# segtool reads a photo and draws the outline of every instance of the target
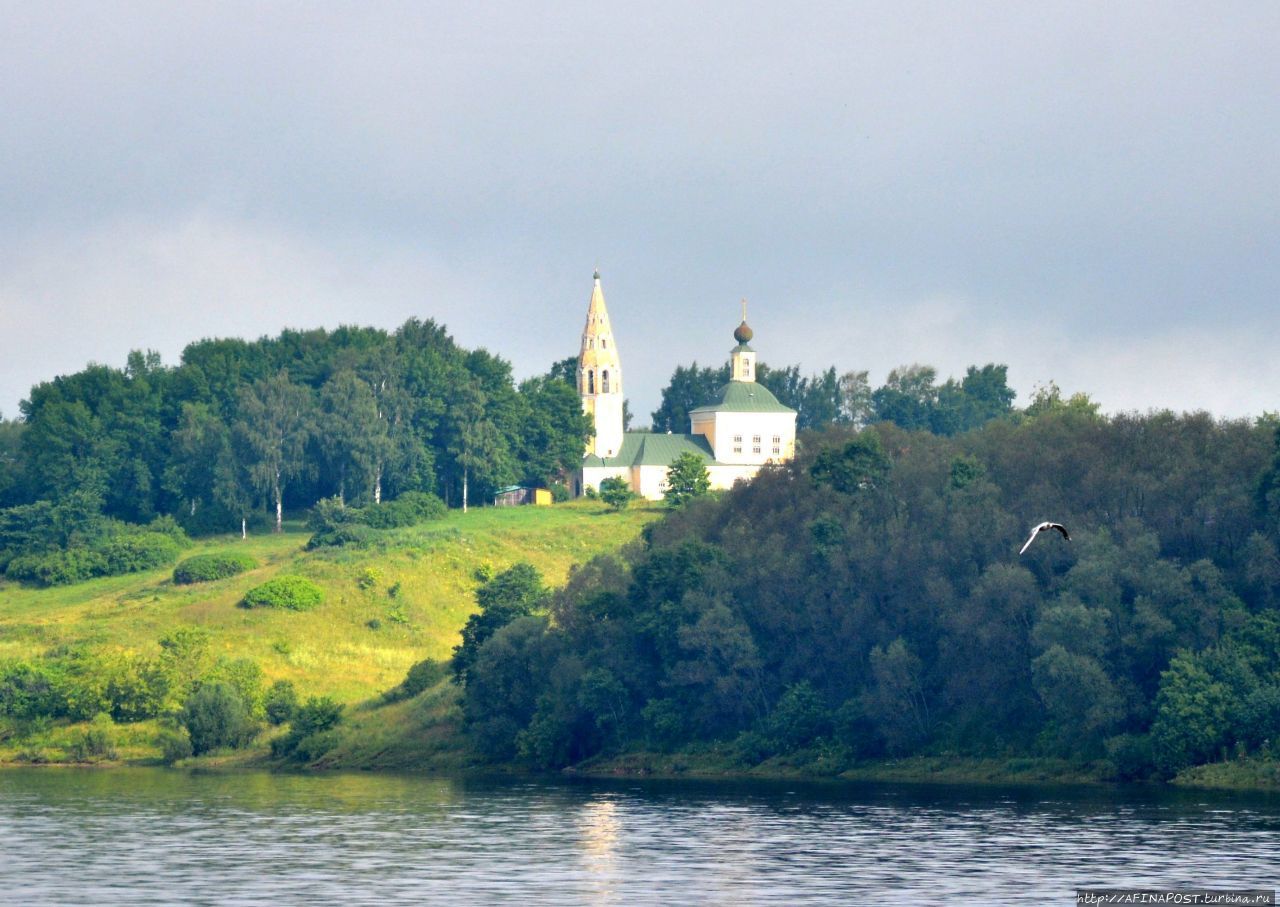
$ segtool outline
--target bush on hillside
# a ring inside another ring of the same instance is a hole
[[[64,713],[66,706],[58,674],[45,665],[19,661],[0,664],[0,716],[20,720],[30,720],[44,716],[56,716]]]
[[[115,737],[114,724],[110,716],[102,712],[94,717],[89,727],[82,731],[73,741],[69,749],[70,758],[76,762],[93,762],[103,760],[114,760],[119,756],[115,746]]]
[[[181,585],[212,581],[233,576],[258,566],[257,561],[248,555],[236,553],[198,555],[185,559],[174,569],[173,582]]]
[[[9,546],[4,552],[5,574],[9,579],[40,586],[68,585],[97,577],[111,576],[157,568],[173,562],[188,540],[181,528],[170,518],[160,518],[145,528],[116,521],[99,521],[83,532],[74,535],[75,542],[68,547],[43,547],[23,532],[32,528],[19,526],[6,535]]]
[[[264,702],[265,714],[268,721],[272,726],[278,726],[292,720],[298,708],[298,700],[296,691],[292,682],[287,680],[277,680],[266,693]]]
[[[360,521],[372,527],[382,529],[403,527],[441,518],[447,513],[447,508],[443,501],[434,494],[418,491],[409,491],[402,494],[392,501],[366,507],[361,510]]]
[[[106,560],[99,552],[85,548],[64,549],[16,556],[10,560],[5,572],[6,577],[15,581],[43,587],[74,584],[105,574]]]
[[[243,607],[272,607],[298,611],[307,610],[319,604],[324,596],[320,587],[308,579],[294,575],[284,575],[248,590],[242,601]]]
[[[217,682],[201,686],[188,700],[183,709],[181,720],[190,737],[192,754],[199,755],[221,747],[237,748],[248,743],[256,733],[257,729],[250,717],[249,710],[242,698],[230,684]]]
[[[315,533],[306,545],[307,551],[327,547],[367,548],[373,546],[379,539],[378,531],[360,523],[344,523]]]
[[[330,733],[342,720],[343,705],[328,697],[311,697],[297,709],[291,721],[291,727],[288,733],[272,741],[272,755],[276,758],[288,758],[300,761],[312,761],[331,748],[337,737]]]
[[[449,675],[449,662],[426,659],[413,665],[409,670],[405,679],[395,687],[383,694],[384,701],[390,703],[410,698],[435,685]]]
[[[319,500],[309,514],[307,526],[314,534],[307,546],[310,550],[323,547],[367,547],[378,539],[377,531],[411,526],[444,516],[447,511],[446,505],[435,494],[410,490],[393,500],[360,508],[346,506],[336,497]]]

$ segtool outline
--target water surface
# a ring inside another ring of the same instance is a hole
[[[1088,886],[1276,887],[1280,868],[1280,797],[1126,789],[690,783],[483,781],[376,775],[203,774],[171,770],[0,769],[0,902],[30,904],[383,904],[387,903],[678,904],[936,904],[1072,904],[1074,888]]]

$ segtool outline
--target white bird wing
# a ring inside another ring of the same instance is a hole
[[[1040,531],[1039,526],[1033,528],[1029,537],[1026,542],[1019,551],[1019,555],[1023,554],[1029,547]]]

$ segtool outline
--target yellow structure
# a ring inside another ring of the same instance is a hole
[[[620,358],[607,313],[597,271],[582,340],[578,377],[584,411],[593,417],[597,436],[588,446],[577,485],[578,494],[597,488],[603,479],[622,476],[634,492],[648,499],[661,499],[666,493],[666,470],[676,458],[688,452],[704,460],[713,488],[729,488],[737,481],[751,478],[767,464],[784,462],[794,457],[796,412],[780,403],[768,389],[756,382],[756,353],[748,344],[754,335],[746,321],[745,302],[742,321],[733,334],[737,344],[731,352],[731,379],[709,402],[691,411],[689,434],[624,432]]]
[[[537,506],[551,506],[553,503],[553,497],[550,490],[542,488],[538,488],[534,490],[534,504]]]
[[[581,343],[578,373],[578,385],[585,412],[592,417],[595,425],[595,436],[587,445],[587,454],[606,459],[617,456],[622,447],[624,434],[622,372],[601,285],[599,271],[593,276],[593,287]]]

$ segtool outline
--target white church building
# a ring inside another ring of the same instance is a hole
[[[602,480],[616,476],[624,478],[635,493],[654,501],[665,496],[667,467],[686,451],[701,457],[707,466],[712,488],[729,488],[736,480],[752,478],[765,464],[785,462],[794,456],[796,412],[780,403],[769,390],[755,381],[756,353],[748,344],[754,335],[744,318],[733,334],[737,344],[731,351],[731,380],[710,400],[690,412],[689,434],[623,431],[623,385],[621,364],[597,271],[589,305],[578,364],[578,384],[584,411],[594,419],[595,435],[588,444],[577,486],[578,494],[597,488]]]

